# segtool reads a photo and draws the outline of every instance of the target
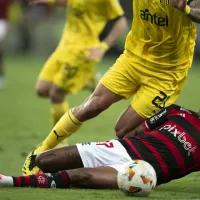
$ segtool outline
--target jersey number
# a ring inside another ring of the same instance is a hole
[[[66,64],[64,69],[65,71],[66,76],[68,79],[72,78],[76,75],[77,71],[77,67],[71,67],[70,65]]]
[[[168,99],[169,99],[169,95],[168,97],[164,92],[160,91],[160,95],[162,96],[157,96],[152,100],[152,104],[156,106],[157,108],[161,109],[165,107],[165,104]]]
[[[113,143],[108,141],[109,142],[100,142],[95,144],[98,145],[103,145],[108,148],[114,148],[114,147]]]

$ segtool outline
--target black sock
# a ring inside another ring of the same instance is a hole
[[[12,177],[14,182],[14,187],[26,187],[45,188],[70,188],[70,179],[68,173],[65,171],[60,171],[62,172],[54,173],[41,173],[36,175],[24,176]]]

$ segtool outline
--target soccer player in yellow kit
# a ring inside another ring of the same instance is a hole
[[[114,0],[90,0],[88,7],[88,2],[81,0],[29,0],[29,4],[50,4],[50,5],[66,7],[67,20],[60,43],[55,51],[49,58],[40,73],[36,86],[36,92],[41,97],[48,97],[51,101],[51,110],[53,126],[57,123],[61,116],[69,110],[68,104],[65,100],[65,96],[69,93],[75,94],[84,87],[93,74],[95,64],[103,58],[105,52],[114,44],[117,39],[126,29],[126,21],[122,8],[118,2]],[[111,31],[103,41],[99,41],[99,36],[106,24],[109,20],[113,20],[114,24]]]
[[[160,109],[171,104],[177,99],[185,81],[188,71],[192,64],[196,35],[196,31],[195,22],[200,22],[200,0],[168,0],[134,0],[134,16],[132,28],[126,39],[125,50],[116,62],[104,76],[99,84],[93,93],[83,104],[68,111],[59,121],[48,136],[43,142],[41,146],[31,153],[36,154],[43,151],[54,148],[58,143],[78,130],[85,121],[98,115],[114,103],[123,99],[127,99],[133,96],[131,104],[121,115],[118,120],[115,128],[116,134],[119,138],[123,138],[125,134],[131,131],[147,118]],[[32,167],[31,156],[25,161],[24,170],[30,174],[36,173],[38,169]]]

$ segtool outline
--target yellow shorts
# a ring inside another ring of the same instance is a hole
[[[127,99],[133,96],[131,104],[133,108],[141,117],[146,118],[150,117],[160,109],[165,106],[167,106],[175,102],[180,93],[187,75],[188,70],[181,72],[175,72],[164,69],[163,71],[158,68],[159,70],[152,71],[152,69],[147,66],[145,61],[138,57],[132,54],[131,59],[126,52],[120,56],[116,62],[104,76],[101,80],[101,83],[107,88],[116,94],[122,96]]]
[[[92,75],[96,62],[97,61],[86,61],[86,56],[87,52],[84,50],[80,48],[60,48],[58,47],[54,53],[50,56],[39,75],[39,80],[43,80],[51,82],[58,86],[60,88],[66,91],[74,94],[76,93],[83,88]]]

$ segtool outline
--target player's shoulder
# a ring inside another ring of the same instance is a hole
[[[170,112],[170,110],[181,111],[186,112],[191,114],[195,111],[192,111],[182,106],[176,104],[172,104],[166,108],[169,110]]]
[[[199,114],[197,114],[197,112],[191,110],[179,105],[174,104],[170,105],[167,109],[168,113],[167,111],[167,115],[176,115],[182,117],[190,115],[192,115],[196,117],[200,118]]]

